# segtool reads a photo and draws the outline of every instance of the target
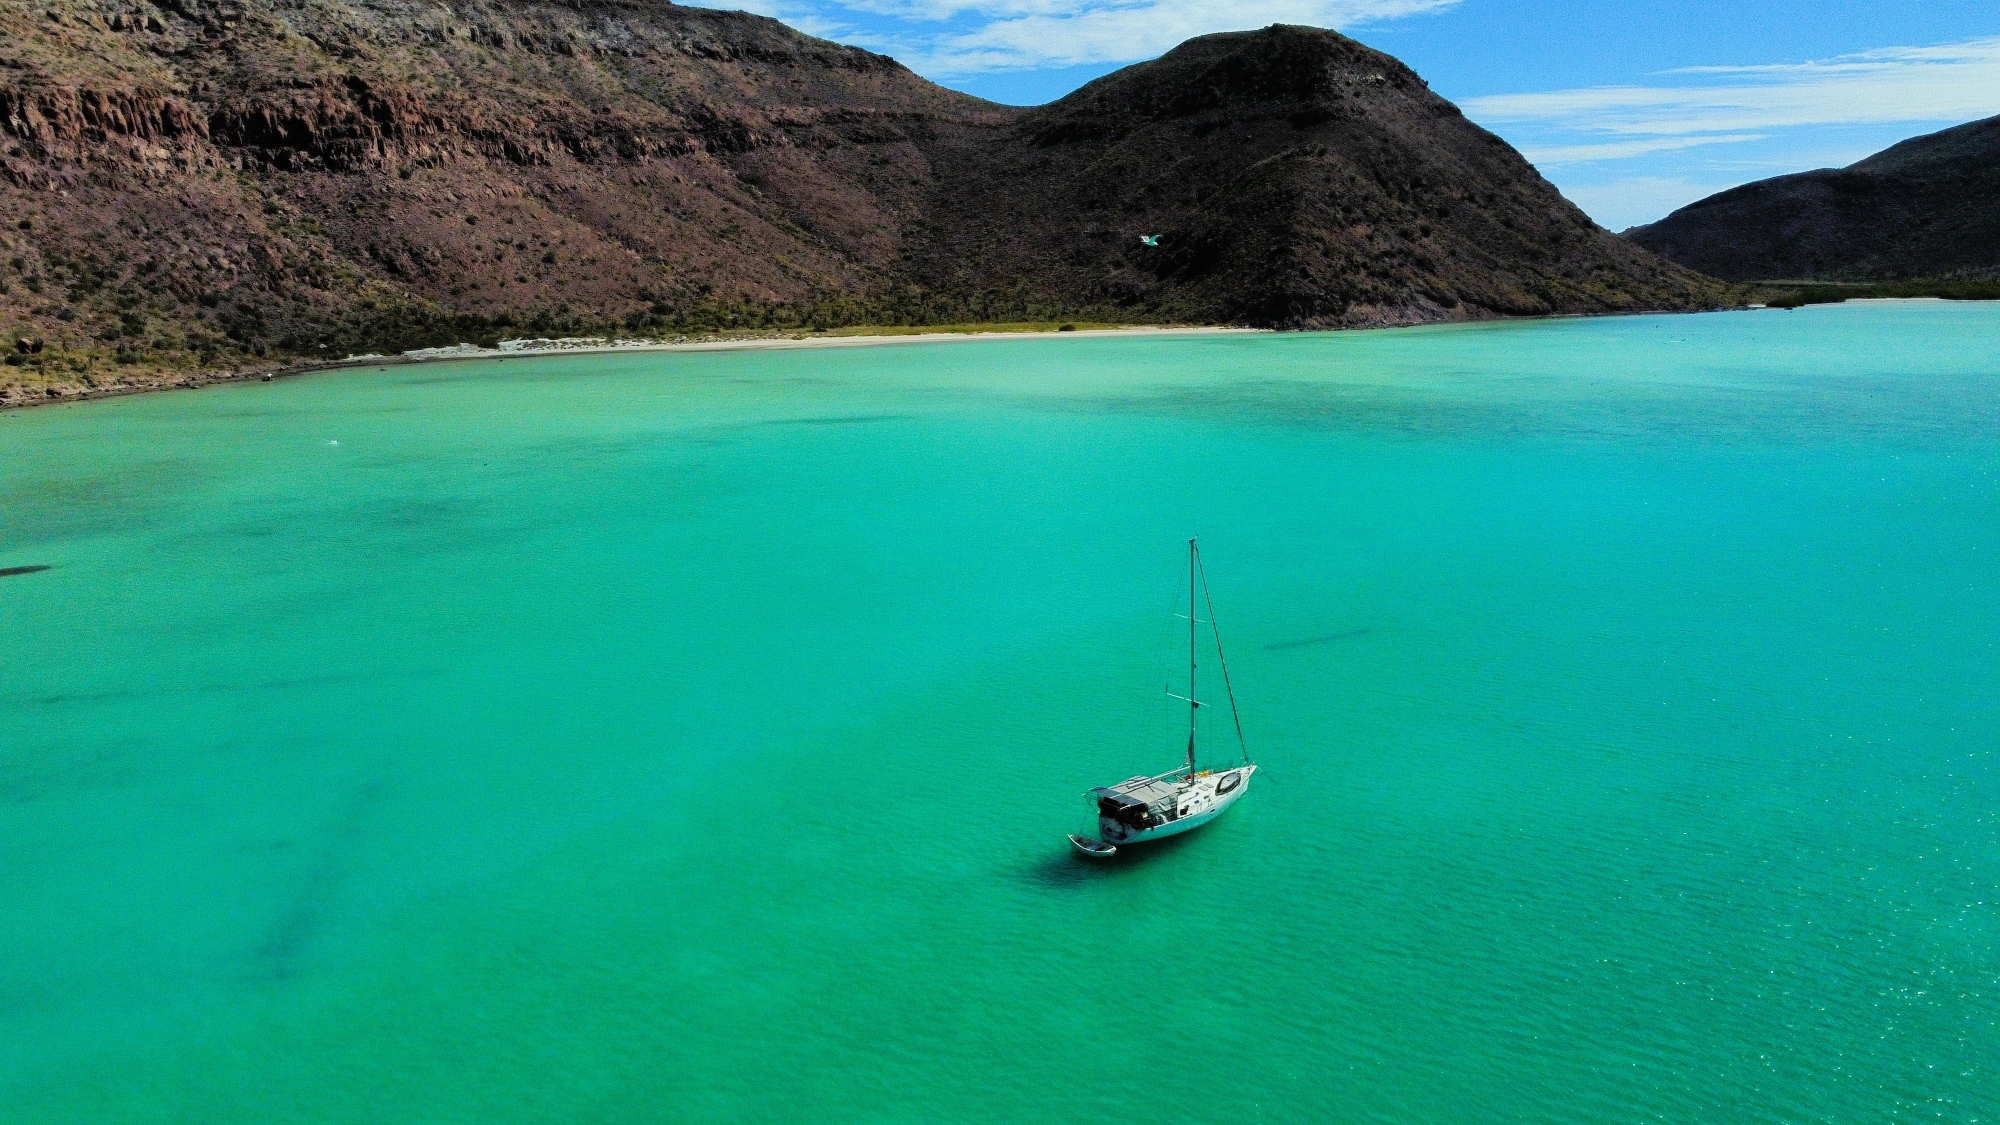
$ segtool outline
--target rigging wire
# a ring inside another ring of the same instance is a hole
[[[1218,659],[1225,683],[1225,688],[1229,701],[1245,764],[1250,763],[1245,740],[1221,642],[1210,590],[1206,580],[1205,567],[1201,562],[1197,547],[1195,553],[1196,565],[1216,644]]]

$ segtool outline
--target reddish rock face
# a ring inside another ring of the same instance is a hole
[[[49,339],[52,352],[180,366],[442,343],[536,330],[1065,318],[1327,325],[1713,304],[1724,292],[1596,229],[1504,144],[1468,123],[1401,64],[1332,33],[1294,27],[1203,38],[1034,111],[999,106],[933,86],[886,57],[809,38],[760,16],[614,0],[327,3],[55,0],[0,12],[0,329]]]
[[[89,158],[91,148],[124,139],[167,141],[206,136],[206,123],[185,102],[163,90],[146,87],[95,89],[72,86],[32,84],[0,87],[0,121],[4,121],[10,134],[39,148],[48,156],[66,155],[79,160]]]

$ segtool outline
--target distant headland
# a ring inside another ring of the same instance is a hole
[[[1625,231],[1625,236],[1645,248],[1713,276],[1734,281],[1789,280],[1809,294],[2000,298],[2000,115],[1907,140],[1845,168],[1811,171],[1753,182],[1695,202],[1657,222]]]

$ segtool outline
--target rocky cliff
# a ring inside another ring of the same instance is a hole
[[[1844,169],[1813,171],[1755,182],[1700,200],[1655,223],[1624,232],[1632,242],[1701,272],[1733,280],[1777,279],[1847,281],[1895,281],[1919,278],[2000,279],[2000,116],[1905,141]]]
[[[0,9],[0,330],[15,340],[14,381],[114,377],[122,370],[214,367],[513,334],[621,326],[628,331],[1067,317],[1316,326],[1715,305],[1727,291],[1598,230],[1501,141],[1468,122],[1398,62],[1330,32],[1295,27],[1206,37],[1035,110],[1002,107],[934,86],[885,56],[809,38],[764,17],[627,0],[156,0],[39,0]]]

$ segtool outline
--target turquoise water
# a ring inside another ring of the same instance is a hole
[[[0,580],[0,1103],[9,1122],[1854,1121],[1994,1121],[2000,1090],[2000,306],[1914,303],[1344,334],[988,341],[820,351],[579,357],[421,365],[0,415],[0,567],[49,565]],[[1246,801],[1203,831],[1102,866],[1071,856],[1062,835],[1091,824],[1081,789],[1174,764],[1184,538],[1199,531],[1258,776]]]

